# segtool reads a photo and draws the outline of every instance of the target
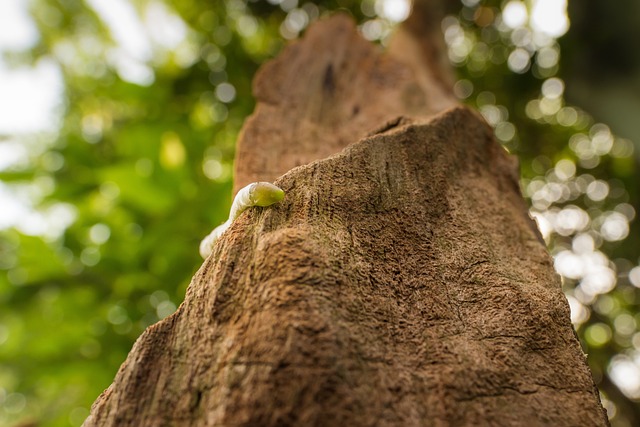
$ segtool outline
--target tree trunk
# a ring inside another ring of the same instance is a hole
[[[414,15],[397,35],[387,54],[360,38],[351,20],[339,15],[311,27],[303,40],[293,44],[257,75],[255,88],[259,106],[245,125],[238,147],[236,189],[252,181],[273,180],[287,193],[284,201],[271,207],[250,209],[233,223],[193,279],[183,303],[175,314],[148,328],[138,340],[111,385],[96,401],[84,426],[359,426],[496,425],[605,426],[608,422],[569,317],[569,309],[549,257],[520,195],[515,161],[495,142],[491,130],[476,113],[455,105],[441,61],[443,53],[432,37],[425,37]]]

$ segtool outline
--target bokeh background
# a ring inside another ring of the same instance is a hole
[[[241,125],[252,110],[251,79],[260,64],[273,57],[312,22],[339,9],[354,16],[365,38],[384,46],[393,27],[408,15],[406,0],[336,0],[309,2],[302,0],[0,0],[0,425],[79,426],[88,414],[91,403],[109,385],[136,338],[149,325],[172,313],[182,300],[191,277],[200,265],[198,241],[228,215],[235,141]],[[572,318],[614,427],[640,426],[640,228],[636,216],[640,208],[640,2],[592,0],[509,0],[505,1],[443,0],[448,13],[441,24],[450,60],[457,74],[455,93],[464,102],[480,110],[506,149],[520,157],[523,190],[553,257],[572,311]]]

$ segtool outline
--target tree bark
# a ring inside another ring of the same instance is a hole
[[[287,193],[283,202],[268,208],[253,208],[238,218],[220,240],[193,280],[177,313],[147,329],[137,342],[109,388],[97,399],[84,426],[284,426],[429,426],[496,425],[605,426],[608,422],[569,317],[569,309],[551,262],[519,191],[516,163],[495,141],[491,130],[477,113],[455,105],[442,67],[430,59],[439,44],[428,50],[409,22],[390,45],[396,54],[383,53],[360,37],[350,19],[338,15],[311,27],[303,40],[289,46],[280,57],[264,67],[256,79],[255,92],[259,102],[240,139],[236,168],[236,189],[254,180],[274,180]]]
[[[440,64],[430,67],[421,62],[422,52],[411,32],[403,29],[397,32],[392,42],[394,48],[387,53],[362,38],[349,17],[338,15],[331,19],[310,27],[304,39],[289,46],[274,60],[264,65],[254,80],[254,93],[258,101],[255,112],[246,122],[239,139],[235,165],[234,193],[249,183],[262,180],[272,181],[293,168],[337,153],[350,144],[375,131],[397,125],[402,116],[415,117],[428,117],[455,106],[456,102],[441,76],[446,74]]]

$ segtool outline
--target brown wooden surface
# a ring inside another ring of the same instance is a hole
[[[444,89],[441,82],[415,70],[411,64],[401,62],[362,38],[351,19],[341,14],[318,25],[312,25],[302,40],[292,43],[274,60],[262,67],[254,81],[254,94],[257,100],[256,110],[246,122],[238,142],[234,178],[234,193],[249,183],[257,181],[272,181],[292,168],[336,154],[351,143],[403,116],[428,117],[456,104],[453,99]],[[413,51],[416,47],[409,43],[410,38],[403,36],[396,51],[399,56]]]
[[[95,403],[85,426],[496,426],[604,426],[608,423],[569,318],[569,308],[552,265],[519,192],[515,163],[493,139],[491,130],[476,113],[460,107],[436,114],[453,102],[443,92],[443,81],[432,72],[420,73],[360,39],[348,19],[339,16],[313,26],[302,42],[294,44],[261,71],[256,84],[259,106],[245,128],[239,155],[248,165],[238,165],[239,187],[255,178],[273,180],[286,191],[285,201],[271,207],[250,209],[236,220],[191,282],[184,302],[175,314],[153,326],[140,337],[110,387]]]

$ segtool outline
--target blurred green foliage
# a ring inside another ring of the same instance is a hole
[[[112,7],[125,5],[149,41],[146,50],[129,47],[94,1],[32,0],[30,9],[40,35],[38,43],[27,52],[5,52],[4,60],[16,64],[35,64],[45,59],[58,65],[64,80],[64,112],[57,132],[19,137],[31,150],[27,161],[0,171],[3,184],[28,198],[41,227],[30,227],[28,221],[0,231],[0,425],[32,421],[44,426],[80,426],[95,398],[109,385],[137,336],[149,325],[172,313],[181,301],[191,277],[201,263],[198,253],[199,240],[228,216],[235,140],[245,118],[252,112],[251,80],[257,68],[312,22],[330,11],[342,10],[353,15],[368,39],[384,42],[392,27],[381,1],[336,0],[319,2],[226,0],[217,2],[156,0],[114,1]],[[553,253],[574,313],[574,321],[615,425],[624,426],[640,422],[640,412],[631,389],[623,391],[611,379],[612,361],[631,361],[640,347],[638,290],[629,276],[640,261],[640,231],[633,217],[640,207],[637,161],[632,143],[615,136],[580,108],[566,105],[562,92],[573,76],[562,74],[561,57],[587,49],[578,38],[565,46],[553,37],[535,41],[535,30],[525,24],[510,28],[500,14],[508,2],[467,0],[447,3],[450,10],[443,26],[451,60],[459,73],[455,94],[481,111],[507,149],[521,157],[523,188]],[[585,263],[602,267],[587,271]]]

